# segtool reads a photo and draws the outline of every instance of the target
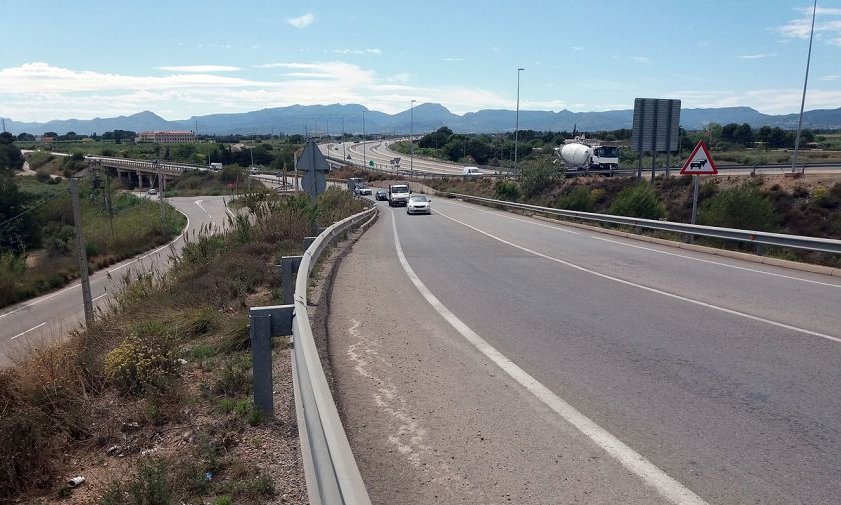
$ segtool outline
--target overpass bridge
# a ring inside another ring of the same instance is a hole
[[[186,172],[195,171],[209,171],[208,167],[202,165],[164,162],[157,160],[142,160],[97,156],[86,156],[85,159],[93,166],[99,166],[114,170],[119,178],[127,183],[127,187],[151,188],[155,186],[158,176],[163,177],[165,181],[178,177]]]

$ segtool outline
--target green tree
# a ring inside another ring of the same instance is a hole
[[[665,216],[665,208],[662,203],[658,200],[657,195],[652,187],[646,183],[642,183],[637,185],[624,188],[617,196],[609,209],[610,214],[647,219],[658,219]]]
[[[525,197],[530,198],[542,193],[550,187],[554,181],[555,169],[553,165],[549,162],[544,160],[538,161],[529,161],[521,164],[520,183],[522,191]]]
[[[39,239],[39,230],[32,214],[22,214],[26,209],[29,199],[26,194],[20,192],[12,175],[7,171],[0,171],[0,224],[0,240],[0,252],[10,252],[16,255],[23,253],[27,249],[38,245]]]
[[[24,160],[20,150],[14,143],[15,138],[11,133],[3,132],[0,136],[0,170],[7,169],[21,169],[23,165]]]

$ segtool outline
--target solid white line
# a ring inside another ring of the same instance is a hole
[[[47,324],[48,323],[45,322],[33,327],[10,338],[10,340],[13,340],[18,338],[26,334],[43,326]]]
[[[478,208],[469,205],[452,202],[448,202],[454,205],[470,209],[480,212],[537,226],[555,229],[567,233],[582,235],[595,240],[603,241],[627,247],[634,248],[694,261],[770,276],[841,289],[841,284],[836,284],[819,281],[788,275],[765,271],[696,257],[657,249],[598,236],[598,232],[595,231],[590,234],[585,234],[564,229],[562,222],[557,225],[545,224],[529,220],[516,218],[499,213]]]
[[[505,240],[445,214],[440,211],[436,212],[441,216],[456,222],[488,237],[515,248],[542,258],[559,263],[578,270],[625,285],[707,308],[785,329],[818,337],[841,343],[841,338],[767,319],[682,296],[632,282],[595,271],[570,262],[549,256],[533,250]]]
[[[94,302],[106,296],[107,296],[108,293],[104,293],[104,294],[98,296],[92,299],[92,302]]]
[[[477,334],[437,299],[413,271],[406,258],[401,247],[393,211],[392,212],[392,226],[396,251],[404,271],[421,294],[440,315],[457,331],[478,350],[531,393],[544,404],[559,415],[620,463],[625,468],[639,477],[664,497],[675,504],[708,505],[704,500],[586,416],[527,373]]]

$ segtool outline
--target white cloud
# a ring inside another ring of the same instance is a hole
[[[583,51],[584,49],[583,47],[577,46],[572,46],[571,49],[575,51]]]
[[[309,11],[308,13],[299,17],[287,19],[287,22],[294,27],[299,29],[303,29],[307,27],[312,24],[315,20],[315,16]]]
[[[366,55],[364,54],[382,55],[382,50],[374,48],[372,49],[337,49],[330,51],[335,54],[350,55]]]
[[[839,75],[826,75],[821,77],[817,80],[824,81],[835,81],[839,79]]]
[[[451,62],[460,62],[465,61],[461,58],[451,57],[446,57],[441,59],[444,61]]]
[[[638,63],[646,64],[650,64],[651,62],[649,58],[642,56],[634,56],[633,55],[632,60]]]
[[[169,119],[182,119],[195,115],[242,112],[297,104],[356,103],[388,113],[404,111],[412,99],[420,103],[440,103],[455,113],[461,113],[492,108],[514,109],[514,95],[473,87],[443,86],[416,87],[414,77],[408,74],[379,74],[370,68],[339,61],[308,63],[288,61],[259,64],[261,79],[193,72],[168,75],[128,75],[58,67],[40,61],[0,70],[0,115],[19,121],[45,121],[53,119],[107,117],[133,114],[143,110],[151,110]],[[801,89],[758,89],[749,92],[693,90],[679,91],[666,94],[683,100],[684,107],[750,106],[767,113],[788,113],[799,108]],[[609,91],[610,99],[601,104],[580,104],[580,99],[571,101],[530,99],[525,93],[521,98],[521,110],[606,110],[633,91],[625,81],[590,81],[582,84],[592,91]],[[809,88],[807,99],[808,108],[837,108],[841,100],[841,90],[835,90],[832,83],[822,90]],[[815,82],[838,80],[838,76],[828,75]]]
[[[821,8],[819,7],[816,12],[814,31],[816,39],[821,40],[825,40],[827,43],[841,47],[841,9],[837,8]],[[790,21],[784,25],[775,29],[786,38],[808,39],[812,21],[812,8],[804,8],[799,10],[801,17]]]
[[[738,56],[738,58],[750,60],[758,59],[762,59],[774,57],[776,56],[776,54],[770,53],[766,54],[756,54],[742,55]]]
[[[157,68],[164,71],[181,72],[211,73],[214,72],[231,72],[240,70],[239,67],[219,65],[193,65],[191,66],[162,66]]]

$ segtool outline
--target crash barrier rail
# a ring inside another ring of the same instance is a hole
[[[309,276],[320,256],[337,236],[358,225],[366,226],[374,220],[379,210],[368,200],[370,208],[336,223],[324,230],[316,237],[307,237],[312,241],[302,256],[282,258],[281,285],[285,305],[251,308],[249,313],[253,369],[254,396],[255,404],[266,416],[274,416],[271,353],[271,337],[292,334],[292,372],[299,436],[310,505],[370,505],[370,501],[336,408],[319,356],[310,324],[307,303]],[[294,269],[298,272],[294,282],[294,295],[290,298]]]
[[[502,208],[515,209],[541,214],[602,223],[606,223],[674,232],[694,236],[731,240],[743,242],[841,254],[841,240],[791,235],[749,230],[734,229],[628,217],[551,208],[455,193],[445,193],[446,196],[458,198],[467,201],[473,201]]]

